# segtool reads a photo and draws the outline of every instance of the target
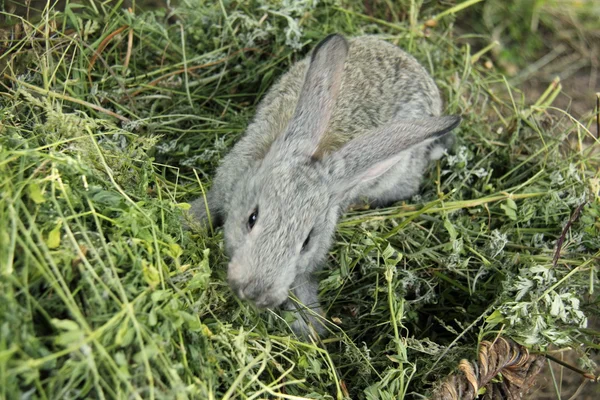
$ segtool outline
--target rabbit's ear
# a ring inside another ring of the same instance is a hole
[[[366,183],[382,175],[397,163],[403,155],[404,151],[417,144],[443,136],[459,125],[461,118],[457,116],[443,116],[439,117],[431,117],[421,120],[399,120],[378,128],[372,132],[352,140],[326,160],[328,167],[332,174],[335,181],[332,186],[336,196],[345,197],[345,193],[353,192]]]
[[[345,60],[348,53],[348,43],[344,37],[337,34],[328,36],[319,43],[313,51],[309,65],[294,114],[286,133],[280,138],[283,143],[279,143],[285,148],[294,151],[299,151],[308,156],[312,157],[328,127],[335,103],[341,84]]]

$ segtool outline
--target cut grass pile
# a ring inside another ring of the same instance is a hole
[[[242,2],[185,0],[167,14],[161,10],[137,14],[121,10],[119,2],[68,3],[64,13],[48,8],[38,24],[17,19],[19,31],[0,56],[0,398],[79,398],[196,399],[325,398],[399,399],[411,393],[425,394],[464,358],[474,359],[479,342],[504,335],[538,352],[570,346],[579,350],[582,370],[594,371],[593,354],[599,347],[599,332],[587,327],[587,319],[598,314],[598,266],[600,262],[600,157],[593,118],[577,121],[551,104],[562,88],[556,82],[532,105],[499,74],[484,67],[485,49],[476,54],[454,33],[452,20],[476,0],[457,5],[419,7],[420,2],[370,2],[367,10],[361,1]],[[341,219],[333,248],[321,277],[321,297],[329,318],[340,327],[320,343],[304,343],[292,335],[284,315],[255,309],[233,297],[226,284],[226,262],[219,229],[213,237],[183,230],[180,220],[185,203],[206,191],[218,161],[240,136],[264,93],[293,61],[303,56],[318,40],[332,31],[350,35],[378,34],[415,55],[434,76],[446,100],[447,113],[464,116],[452,154],[431,167],[420,195],[388,209],[356,210]]]

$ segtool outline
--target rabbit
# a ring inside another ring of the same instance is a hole
[[[441,158],[452,142],[451,132],[461,122],[459,116],[441,116],[441,100],[437,86],[422,66],[412,57],[396,46],[373,36],[363,36],[348,40],[338,34],[331,34],[321,41],[309,56],[293,65],[272,87],[258,107],[254,118],[243,136],[223,159],[207,195],[192,202],[190,210],[193,218],[203,224],[223,225],[225,250],[230,259],[227,276],[230,287],[240,299],[250,301],[260,308],[281,308],[293,311],[310,309],[315,312],[302,313],[292,324],[293,331],[303,336],[325,334],[326,328],[317,296],[318,284],[312,275],[323,262],[331,245],[338,218],[349,206],[366,202],[372,206],[384,206],[416,194],[428,162]],[[297,302],[287,295],[293,293]]]

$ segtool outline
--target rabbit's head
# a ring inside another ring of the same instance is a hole
[[[331,35],[322,41],[313,52],[295,112],[287,129],[273,144],[266,156],[246,172],[245,178],[239,181],[232,197],[224,228],[226,248],[231,260],[228,269],[228,279],[231,287],[240,298],[250,300],[260,307],[276,307],[285,301],[296,277],[313,271],[326,255],[331,243],[340,210],[364,187],[390,169],[410,147],[446,134],[460,122],[459,117],[432,117],[421,120],[393,122],[349,142],[336,152],[321,157],[318,148],[321,140],[327,129],[341,83],[345,60],[348,52],[348,43],[340,35]]]

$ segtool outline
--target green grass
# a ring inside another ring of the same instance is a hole
[[[395,399],[416,393],[426,394],[464,358],[474,359],[479,341],[507,336],[538,352],[567,345],[579,349],[582,369],[593,371],[600,334],[585,323],[599,313],[598,268],[600,261],[600,156],[594,118],[578,121],[551,105],[562,87],[553,84],[533,105],[500,74],[486,68],[482,59],[455,30],[455,18],[480,4],[451,8],[411,1],[377,2],[345,1],[343,9],[328,2],[243,2],[183,0],[168,16],[161,10],[131,15],[108,3],[69,4],[63,13],[49,9],[35,25],[19,19],[20,31],[0,57],[0,399],[25,398],[53,399],[72,398],[202,399],[323,398]],[[419,196],[390,208],[350,212],[341,219],[330,256],[321,275],[321,297],[328,314],[340,327],[320,343],[304,343],[293,336],[284,317],[274,312],[260,312],[235,298],[228,288],[221,230],[209,237],[184,230],[179,220],[186,203],[207,189],[218,162],[244,131],[265,91],[298,58],[331,31],[352,35],[376,33],[413,53],[437,80],[449,113],[464,116],[452,154],[431,167]],[[424,27],[433,18],[436,27]]]

